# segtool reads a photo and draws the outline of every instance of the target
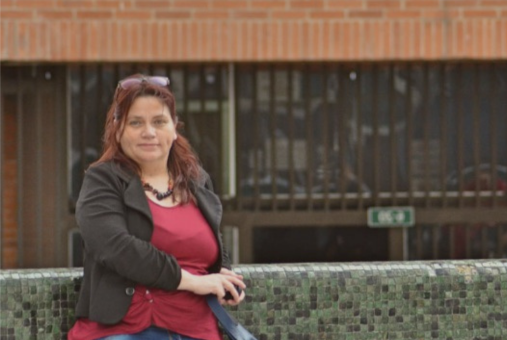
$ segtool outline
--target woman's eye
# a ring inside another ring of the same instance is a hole
[[[141,122],[139,121],[130,121],[129,124],[131,126],[140,126],[141,124]]]
[[[167,122],[164,120],[156,120],[155,123],[155,125],[160,126],[165,124]]]

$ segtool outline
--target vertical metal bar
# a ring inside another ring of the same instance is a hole
[[[440,141],[441,145],[440,150],[440,184],[441,188],[440,191],[443,195],[442,200],[442,207],[447,208],[448,202],[446,181],[447,161],[447,155],[446,153],[448,149],[447,140],[448,129],[447,126],[447,114],[446,110],[447,106],[446,89],[447,79],[445,69],[445,64],[441,63],[439,68],[440,78],[440,122]]]
[[[253,168],[254,190],[255,210],[259,210],[260,206],[259,168],[259,122],[260,116],[258,108],[257,81],[258,73],[259,73],[257,65],[255,65],[253,70],[252,85],[252,105],[253,131],[253,163],[254,161]]]
[[[236,162],[236,179],[237,177],[236,183],[240,184],[243,177],[241,166],[242,155],[240,153],[244,146],[240,144],[240,138],[238,137],[242,135],[241,125],[238,118],[235,123],[235,131],[237,131],[235,142],[236,148],[236,160],[240,160]],[[241,186],[238,186],[239,190],[237,192],[236,206],[237,210],[243,210],[243,196]],[[240,84],[240,75],[239,77],[240,72],[236,71],[234,74],[234,85],[237,86]],[[238,108],[239,103],[238,92],[236,92],[235,101],[234,99],[235,112],[238,113],[239,106]],[[244,70],[241,71],[245,72]],[[186,99],[186,93],[185,96]]]
[[[496,109],[496,101],[498,98],[498,86],[495,86],[496,79],[495,74],[496,74],[495,69],[496,64],[492,63],[489,69],[489,76],[488,78],[489,82],[488,96],[489,94],[490,116],[490,134],[491,156],[491,188],[490,188],[492,196],[491,199],[491,207],[498,207],[497,184],[498,179],[497,175],[498,155],[498,130],[497,123],[498,125],[497,116],[498,112]]]
[[[86,69],[84,63],[79,66],[79,105],[79,119],[81,123],[80,126],[81,129],[79,138],[80,142],[79,148],[80,152],[80,160],[81,168],[79,174],[79,179],[80,183],[82,182],[87,161],[86,158],[87,131],[87,127],[86,102],[86,78],[87,74]]]
[[[391,185],[391,205],[396,207],[397,203],[397,156],[396,149],[397,151],[396,132],[395,126],[396,120],[395,113],[395,88],[394,67],[391,63],[388,67],[388,73],[389,109],[389,128],[390,150],[390,163]]]
[[[329,158],[330,153],[329,150],[329,127],[329,102],[327,85],[328,83],[328,73],[325,64],[321,72],[322,77],[321,77],[323,93],[323,122],[324,126],[322,127],[323,133],[322,139],[323,141],[323,158],[324,180],[324,207],[325,211],[329,211],[330,200],[329,199],[329,171],[330,173]]]
[[[430,113],[428,105],[429,101],[429,69],[428,64],[423,64],[423,93],[422,97],[423,107],[422,117],[423,135],[423,154],[424,172],[424,176],[425,206],[428,207],[430,206],[430,197],[429,193],[430,189],[429,183],[430,179],[429,172],[429,163],[433,161],[430,159],[429,146],[429,117]]]
[[[464,120],[463,97],[463,75],[464,69],[463,64],[460,64],[457,73],[457,79],[456,83],[457,89],[457,96],[456,100],[458,104],[457,105],[457,145],[457,169],[458,191],[458,207],[461,208],[464,206],[464,188],[463,181],[464,159],[463,151],[464,133],[464,125],[463,120]]]
[[[448,225],[449,235],[449,242],[448,246],[449,252],[448,256],[450,259],[454,259],[455,257],[456,252],[455,239],[455,234],[458,227],[455,225],[450,225],[449,227]]]
[[[114,64],[113,73],[114,76],[113,85],[117,85],[116,84],[120,79],[120,64]]]
[[[465,234],[466,252],[466,258],[469,259],[471,258],[471,225],[469,224],[467,224],[465,228]]]
[[[406,106],[406,119],[407,123],[406,136],[406,156],[408,196],[408,204],[413,207],[414,204],[414,200],[412,174],[412,163],[413,123],[413,100],[412,69],[410,63],[407,66],[407,94],[405,106]]]
[[[362,210],[364,206],[364,200],[362,184],[364,175],[363,170],[363,164],[364,166],[362,143],[363,143],[362,122],[363,117],[362,110],[361,85],[364,72],[364,68],[362,68],[357,71],[355,82],[355,111],[357,119],[356,120],[356,132],[357,136],[356,157],[357,175],[358,205],[358,210]],[[341,107],[343,108],[342,112],[345,112],[345,92],[340,89]],[[342,183],[345,182],[345,174],[343,171],[342,176]],[[344,79],[347,74],[343,74]]]
[[[235,78],[236,69],[234,63],[228,63],[228,75],[227,73],[228,81],[228,124],[229,130],[227,133],[229,153],[228,161],[229,193],[230,197],[235,197],[238,191],[236,169],[237,159],[236,151],[237,147],[236,140],[236,104],[237,100],[236,95],[236,87]]]
[[[96,93],[95,110],[94,115],[98,117],[103,117],[102,110],[102,96],[105,94],[103,80],[103,65],[98,63],[95,70],[97,82]],[[98,145],[95,145],[97,151],[102,149],[101,140],[100,138],[93,140],[94,143],[98,143]],[[99,119],[97,119],[97,122],[103,122]],[[92,128],[98,128],[98,124]]]
[[[423,244],[424,238],[423,240],[423,235],[422,231],[423,226],[421,225],[417,225],[416,228],[416,246],[417,260],[422,260],[423,252],[422,253]]]
[[[17,68],[16,83],[17,81],[16,88],[21,89],[17,94],[16,112],[17,118],[17,152],[16,157],[18,161],[18,170],[17,197],[18,211],[17,215],[18,229],[17,237],[18,255],[18,265],[20,268],[24,267],[25,260],[24,253],[24,235],[25,237],[24,228],[25,225],[24,218],[25,207],[23,206],[24,170],[24,164],[23,151],[24,147],[23,136],[24,117],[23,98],[24,93],[26,90],[22,82],[22,76],[21,72],[22,68]]]
[[[304,95],[305,105],[306,137],[307,141],[306,146],[306,150],[307,158],[306,156],[307,180],[306,186],[307,206],[307,210],[313,210],[313,197],[312,193],[314,170],[314,162],[313,157],[314,147],[313,132],[313,123],[311,109],[311,101],[312,99],[310,91],[311,71],[306,63],[303,70],[305,79],[304,84],[304,89],[305,97]]]
[[[42,143],[41,143],[43,134],[42,117],[42,102],[41,97],[42,93],[34,89],[34,91],[36,98],[35,102],[36,104],[35,110],[36,118],[36,135],[35,137],[37,154],[36,159],[36,182],[37,184],[35,198],[36,196],[35,204],[37,231],[36,230],[37,238],[37,258],[35,262],[37,266],[41,266],[43,257],[43,218],[42,203],[44,199],[43,186],[43,175]],[[35,89],[40,89],[44,85],[42,81],[42,75],[36,72]]]
[[[473,102],[473,148],[474,166],[475,170],[474,172],[475,202],[475,206],[479,208],[480,202],[479,198],[481,189],[480,186],[480,177],[481,173],[480,166],[480,121],[479,114],[480,116],[479,100],[480,82],[480,78],[478,75],[478,65],[474,63],[473,68],[474,85]]]
[[[432,228],[432,253],[433,259],[437,260],[439,256],[438,241],[438,236],[441,229],[441,226],[439,225],[433,225]]]
[[[53,94],[56,110],[56,123],[58,132],[66,132],[67,120],[66,110],[68,102],[67,84],[68,65],[55,68],[56,78],[56,85]],[[62,221],[61,217],[67,214],[66,206],[58,203],[65,202],[65,183],[61,180],[56,181],[55,210],[56,221],[55,226],[56,227],[55,234],[56,240],[61,240],[65,232],[65,226]],[[68,179],[65,152],[67,148],[67,133],[58,133],[55,144],[56,156],[56,164],[57,178]],[[64,249],[61,242],[57,241],[55,245],[56,252],[56,266],[62,266],[65,262]]]
[[[501,224],[497,224],[496,227],[496,254],[495,252],[497,258],[501,258],[504,257],[503,251],[504,243],[504,236],[505,238],[503,227]]]
[[[481,253],[483,259],[485,259],[489,258],[488,243],[489,226],[484,225],[481,229]]]
[[[373,65],[372,78],[373,83],[372,90],[373,99],[372,102],[372,111],[373,142],[373,151],[374,155],[373,156],[374,160],[373,165],[374,176],[373,181],[373,201],[375,206],[378,206],[380,203],[379,197],[380,187],[380,175],[379,136],[379,117],[378,82],[378,78],[379,68],[375,65]]]
[[[0,163],[0,222],[3,226],[4,216],[3,193],[5,192],[4,183],[4,160],[3,162],[5,144],[3,142],[4,118],[5,111],[4,106],[4,102],[2,99],[0,102]],[[3,267],[3,233],[1,228],[0,231],[0,269],[4,268]],[[0,98],[3,98],[3,94],[0,90]]]
[[[221,64],[216,65],[217,69],[217,76],[216,81],[217,87],[216,89],[217,93],[216,98],[218,102],[218,113],[217,113],[219,121],[218,127],[220,131],[219,135],[220,139],[216,142],[219,142],[219,146],[218,150],[220,150],[219,154],[220,158],[218,162],[217,177],[218,184],[218,188],[216,188],[217,193],[220,194],[224,193],[224,183],[223,172],[224,164],[223,145],[221,137],[222,136],[223,126],[222,122],[223,122],[222,116],[223,108],[223,104],[225,99],[223,95],[222,86],[222,71],[223,69]]]
[[[343,210],[347,209],[346,191],[347,193],[346,182],[346,171],[352,171],[346,163],[345,153],[347,148],[346,143],[346,130],[347,132],[345,111],[344,94],[342,80],[342,68],[338,68],[335,73],[338,81],[337,86],[339,92],[336,96],[337,103],[336,107],[340,109],[334,114],[338,115],[337,120],[338,125],[337,129],[338,133],[338,147],[340,171],[339,172],[339,180],[341,208]],[[362,192],[359,178],[357,179],[358,191],[358,197],[362,205]],[[356,152],[361,153],[361,147],[359,145]],[[360,77],[356,77],[356,82],[358,82]],[[360,162],[357,162],[358,167]],[[359,207],[360,210],[363,207]]]
[[[288,107],[289,129],[288,158],[290,190],[289,191],[290,209],[295,211],[295,203],[294,194],[295,180],[294,157],[294,140],[295,134],[293,104],[292,92],[293,90],[293,66],[292,63],[289,67],[287,76],[288,86],[287,94],[288,98]]]
[[[278,208],[278,200],[277,173],[277,138],[276,134],[277,124],[276,125],[277,113],[275,107],[275,75],[274,77],[275,70],[273,64],[269,64],[269,81],[270,85],[269,98],[270,125],[271,147],[271,168],[272,202],[272,209],[276,211]]]

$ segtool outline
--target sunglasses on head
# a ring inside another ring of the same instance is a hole
[[[133,86],[138,85],[144,82],[146,82],[154,85],[163,86],[163,87],[167,86],[171,83],[170,82],[169,78],[161,76],[147,76],[145,77],[129,78],[119,81],[118,86],[119,87],[123,89],[127,89],[132,87]]]

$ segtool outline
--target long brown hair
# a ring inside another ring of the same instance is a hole
[[[183,125],[178,119],[176,111],[176,105],[174,96],[167,87],[154,84],[148,81],[144,81],[137,84],[132,85],[125,89],[120,86],[116,89],[113,102],[107,114],[103,142],[103,152],[101,156],[92,166],[99,163],[112,160],[128,168],[139,176],[141,176],[141,170],[138,164],[126,155],[122,149],[117,137],[123,134],[126,118],[131,107],[135,100],[140,97],[150,96],[158,98],[162,103],[168,107],[171,116],[178,132],[182,129]],[[191,181],[199,181],[201,174],[198,158],[193,151],[187,139],[178,133],[178,138],[173,142],[168,159],[167,167],[174,181],[174,189],[179,192],[182,203],[188,203],[193,197],[190,188]],[[136,78],[143,79],[147,79],[150,77],[140,74],[135,74],[124,79]]]

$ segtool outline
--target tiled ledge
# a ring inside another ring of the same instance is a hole
[[[499,340],[507,339],[507,260],[491,260],[487,261],[457,261],[362,263],[320,263],[269,265],[239,265],[234,269],[243,275],[248,286],[246,301],[237,308],[230,308],[233,315],[260,340],[275,339],[285,340],[342,339],[364,340],[369,339],[430,339],[461,340],[468,339]],[[81,269],[47,269],[43,270],[0,270],[0,340],[51,339],[66,339],[65,334],[74,322],[74,308],[78,293],[82,273]]]

